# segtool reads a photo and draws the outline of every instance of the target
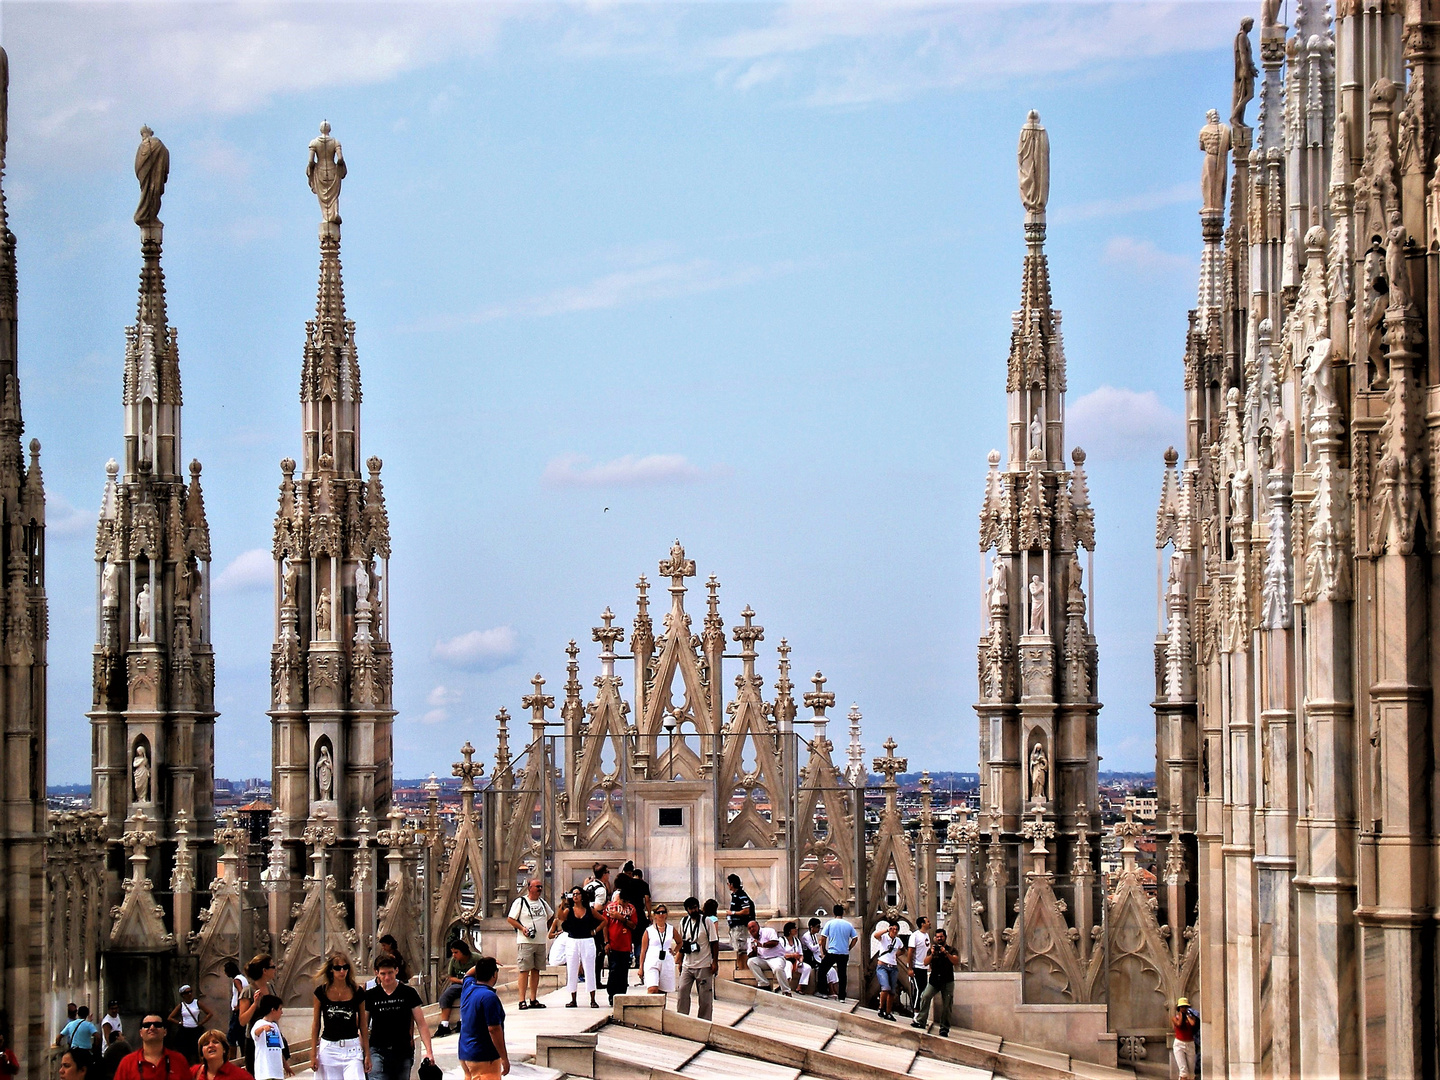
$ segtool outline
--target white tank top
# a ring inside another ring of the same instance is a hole
[[[663,937],[657,925],[651,924],[646,931],[646,935],[649,940],[649,949],[647,953],[647,966],[657,966],[667,959],[674,960],[670,948],[671,943],[675,942],[675,928],[667,923]]]

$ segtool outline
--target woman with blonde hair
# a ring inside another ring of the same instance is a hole
[[[329,955],[322,970],[319,984],[314,991],[315,1001],[312,1018],[311,1045],[318,1048],[315,1054],[317,1080],[364,1080],[370,1066],[368,1043],[368,1023],[363,996],[354,980],[349,958],[343,953],[336,952]]]

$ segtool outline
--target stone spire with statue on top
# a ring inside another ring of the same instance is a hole
[[[1076,846],[1098,835],[1098,821],[1084,808],[1098,805],[1096,654],[1084,573],[1093,566],[1094,518],[1088,495],[1082,449],[1065,456],[1066,361],[1061,334],[1061,316],[1052,306],[1049,269],[1044,247],[1050,180],[1050,138],[1032,110],[1021,130],[1017,158],[1026,245],[1019,310],[1014,313],[1006,385],[1008,400],[1008,456],[992,450],[981,517],[980,550],[989,556],[982,601],[986,630],[979,645],[980,806],[988,810],[1008,853],[1003,861],[1009,901],[992,887],[990,908],[984,914],[990,936],[1008,935],[1022,878],[1021,831],[1039,815],[1054,836],[1051,868],[1070,868]],[[1073,1002],[1077,992],[1036,967],[1025,975],[1024,1001]],[[1060,889],[1073,912],[1096,910],[1093,895],[1081,904],[1066,886]],[[954,900],[957,920],[970,918],[968,897]],[[1075,927],[1087,943],[1092,928]]]
[[[373,853],[366,845],[370,824],[384,819],[390,811],[392,782],[392,662],[388,625],[390,535],[377,456],[363,462],[360,442],[362,393],[354,324],[346,315],[340,256],[339,194],[348,170],[341,147],[326,121],[308,147],[306,179],[318,202],[320,259],[315,317],[306,324],[300,387],[302,438],[300,461],[283,459],[278,512],[274,524],[275,642],[272,651],[272,720],[276,730],[273,782],[275,813],[292,853],[289,864],[298,871],[303,831],[323,811],[338,833],[332,861],[341,901],[350,901],[360,949],[355,959],[364,963],[378,918],[373,895],[349,894],[343,887],[374,872]],[[302,947],[290,949],[280,963],[279,986],[289,1001],[302,991],[308,960]],[[293,873],[283,886],[294,891],[300,886]]]

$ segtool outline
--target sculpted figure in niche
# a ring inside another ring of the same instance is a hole
[[[316,770],[316,787],[318,799],[325,801],[333,799],[334,770],[333,757],[328,743],[321,745],[318,756]]]
[[[1008,571],[1003,560],[997,556],[992,569],[988,593],[988,604],[993,609],[1008,609]]]
[[[1083,606],[1085,598],[1083,591],[1083,569],[1077,556],[1072,556],[1070,563],[1070,579],[1067,600],[1070,604],[1078,603]]]
[[[355,577],[357,608],[363,605],[368,608],[368,599],[370,591],[370,579],[365,564],[361,563],[356,566]]]
[[[1044,451],[1044,427],[1039,409],[1036,409],[1028,429],[1029,434],[1030,448],[1034,450],[1038,449],[1043,457]]]
[[[1045,587],[1040,575],[1032,575],[1028,588],[1030,595],[1030,609],[1029,632],[1032,636],[1046,633],[1046,608]]]
[[[322,222],[340,225],[341,221],[338,211],[338,200],[342,182],[347,173],[347,169],[340,144],[330,134],[331,128],[327,120],[320,124],[320,135],[309,144],[309,158],[306,173],[310,188],[317,195],[322,213]]]
[[[102,573],[101,588],[102,607],[107,610],[118,608],[119,604],[119,566],[107,555]]]
[[[282,596],[282,607],[292,608],[296,606],[297,571],[293,560],[287,559],[283,573]]]
[[[1033,745],[1029,760],[1030,780],[1030,799],[1032,803],[1043,803],[1048,797],[1048,760],[1041,743],[1037,742]]]
[[[1227,160],[1231,144],[1231,133],[1229,127],[1221,122],[1217,110],[1212,109],[1207,112],[1207,123],[1199,132],[1199,145],[1205,155],[1202,170],[1202,210],[1223,210],[1225,203],[1225,187]]]
[[[1031,110],[1021,131],[1017,155],[1018,159],[1019,185],[1022,203],[1029,213],[1043,213],[1048,201],[1050,170],[1048,132],[1039,124],[1038,111]]]
[[[140,188],[140,200],[133,219],[141,227],[161,224],[158,218],[161,202],[167,180],[170,161],[168,150],[147,125],[141,128],[141,140],[135,159],[135,172]]]
[[[1338,409],[1333,382],[1333,374],[1329,360],[1332,344],[1329,338],[1317,339],[1310,347],[1302,377],[1302,393],[1309,418],[1328,416]]]
[[[140,641],[147,642],[154,640],[153,632],[154,610],[153,596],[148,581],[141,588],[137,597],[137,608],[138,636]]]
[[[132,762],[132,782],[135,802],[150,802],[151,782],[151,767],[146,743],[142,741],[136,743],[134,756]]]
[[[317,600],[315,622],[318,637],[322,640],[329,640],[331,625],[331,596],[328,588],[322,588]]]
[[[1391,211],[1385,245],[1385,265],[1388,282],[1388,308],[1393,309],[1410,309],[1412,305],[1410,278],[1406,256],[1407,234],[1398,211]]]
[[[1232,112],[1230,121],[1232,128],[1244,127],[1246,106],[1253,98],[1257,72],[1248,35],[1253,26],[1253,19],[1247,16],[1241,20],[1239,31],[1234,40],[1234,59],[1235,65],[1232,98]]]

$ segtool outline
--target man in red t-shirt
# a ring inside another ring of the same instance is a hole
[[[166,1024],[164,1018],[157,1013],[145,1014],[140,1027],[141,1048],[123,1058],[116,1069],[114,1080],[187,1080],[191,1072],[191,1068],[184,1055],[177,1051],[165,1049]]]
[[[1181,997],[1177,1001],[1175,1010],[1171,1018],[1174,1035],[1172,1054],[1179,1076],[1183,1080],[1192,1080],[1195,1075],[1195,1041],[1199,1028],[1198,1014],[1189,1006],[1188,999]]]
[[[608,920],[605,927],[608,965],[606,988],[612,1002],[617,995],[625,993],[628,987],[628,973],[633,943],[633,933],[638,924],[637,909],[616,890],[603,910]]]

